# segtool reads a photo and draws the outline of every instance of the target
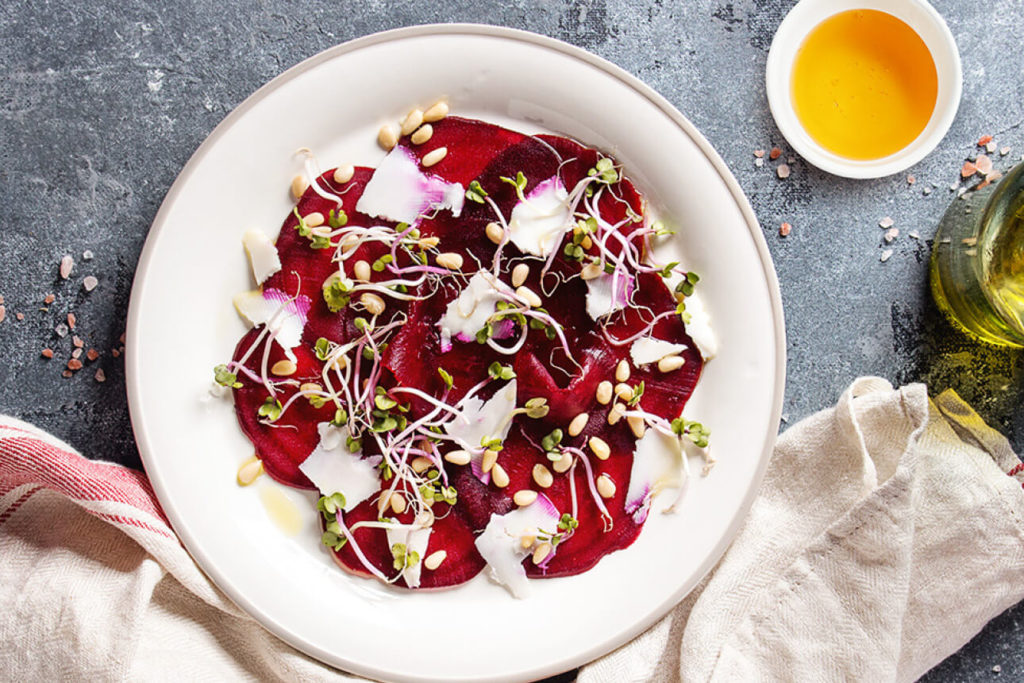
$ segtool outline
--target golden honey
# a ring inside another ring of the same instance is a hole
[[[840,156],[855,160],[870,160],[886,157],[906,147],[918,137],[928,124],[937,102],[938,82],[934,59],[921,37],[902,20],[879,10],[848,10],[829,17],[813,28],[797,52],[792,73],[791,92],[795,112],[808,134],[824,148]]]

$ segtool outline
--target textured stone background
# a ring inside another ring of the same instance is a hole
[[[914,186],[902,175],[873,181],[846,181],[821,173],[797,158],[787,181],[776,178],[772,163],[757,169],[751,150],[785,145],[768,112],[763,85],[764,64],[772,33],[794,0],[677,0],[595,1],[487,0],[405,3],[395,2],[230,3],[199,0],[165,3],[68,0],[61,2],[7,0],[0,20],[0,287],[8,315],[0,325],[0,409],[51,430],[89,455],[140,467],[127,414],[122,360],[112,355],[122,331],[136,261],[154,214],[182,165],[220,120],[257,87],[297,62],[339,42],[384,29],[429,22],[483,21],[535,31],[584,47],[624,67],[665,95],[703,131],[737,176],[761,220],[781,281],[789,339],[785,419],[790,423],[830,403],[857,374],[877,374],[899,383],[926,381],[934,393],[952,386],[1020,448],[1024,443],[1020,353],[979,348],[951,328],[938,314],[927,293],[927,257],[937,221],[954,195],[949,188],[980,135],[991,134],[1014,151],[995,162],[1004,171],[1024,153],[1024,29],[1021,0],[934,0],[958,40],[964,64],[964,96],[957,119],[941,147],[913,169]],[[999,617],[977,638],[927,676],[929,680],[983,680],[997,676],[1024,679],[1022,606]],[[53,330],[72,310],[78,318],[77,333],[103,356],[70,379],[60,377],[72,344]],[[884,243],[877,221],[888,214],[901,231],[889,262],[879,262]],[[60,281],[56,266],[64,253],[77,259],[72,279]],[[85,294],[80,281],[90,273],[100,279],[97,290]],[[783,220],[795,226],[789,238],[776,235]],[[44,346],[58,352],[51,362],[39,357]],[[93,380],[97,366],[106,372],[105,384]],[[50,292],[57,300],[45,310],[42,301]]]

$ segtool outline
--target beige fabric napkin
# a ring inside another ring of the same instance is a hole
[[[951,392],[930,403],[922,385],[895,391],[881,379],[859,379],[835,407],[802,421],[781,436],[762,491],[741,534],[708,580],[647,634],[580,671],[580,681],[817,679],[906,680],[915,678],[962,645],[991,618],[1024,596],[1024,499],[1019,462],[1006,443]],[[142,473],[86,460],[64,443],[17,420],[0,417],[0,680],[161,680],[169,678],[352,680],[289,648],[236,609],[198,570],[165,522]]]
[[[914,384],[895,391],[884,379],[860,378],[842,396],[837,405],[801,421],[780,437],[761,491],[740,534],[707,580],[665,619],[630,644],[582,669],[580,683],[634,680],[671,681],[794,680],[912,681],[962,646],[993,617],[1024,598],[1024,500],[1019,461],[1004,438],[989,427],[951,390],[929,402],[924,385]]]

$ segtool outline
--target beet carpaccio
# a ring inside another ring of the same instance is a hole
[[[238,421],[257,453],[239,481],[264,472],[286,486],[318,490],[323,544],[344,569],[404,588],[441,588],[464,583],[485,569],[518,598],[528,593],[531,579],[578,574],[637,539],[654,497],[664,488],[684,490],[690,452],[708,455],[708,429],[682,412],[716,343],[697,290],[699,277],[676,263],[655,262],[650,247],[672,232],[649,216],[644,200],[613,158],[560,136],[527,135],[476,120],[448,116],[444,103],[406,117],[400,135],[383,128],[379,141],[389,152],[376,168],[345,166],[320,174],[311,157],[291,187],[297,201],[275,240],[252,230],[244,238],[258,288],[235,296],[235,307],[253,327],[239,342],[231,361],[215,369],[216,382],[232,388]]]

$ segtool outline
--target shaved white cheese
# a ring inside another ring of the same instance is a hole
[[[393,529],[389,528],[386,532],[389,548],[399,543],[404,544],[406,548],[406,556],[413,552],[418,553],[418,561],[411,566],[403,568],[402,575],[408,587],[416,589],[420,584],[423,562],[425,558],[432,527],[413,527],[409,528]]]
[[[685,309],[689,316],[689,322],[684,323],[686,332],[693,340],[700,352],[704,360],[709,360],[717,354],[718,344],[716,337],[710,326],[710,317],[704,305],[703,301],[697,293],[685,298]]]
[[[256,290],[240,293],[234,297],[233,302],[238,313],[252,325],[266,324],[274,332],[276,341],[285,349],[289,351],[300,344],[303,330],[308,318],[311,301],[308,297],[301,295],[293,299],[282,291],[274,288],[269,288],[262,291]]]
[[[465,448],[472,451],[479,451],[483,440],[505,439],[511,427],[511,415],[516,406],[517,390],[517,380],[513,379],[485,402],[475,397],[462,401],[460,415],[444,425],[444,430]]]
[[[243,245],[249,257],[253,274],[257,285],[262,284],[268,277],[281,270],[282,266],[276,246],[264,232],[257,230],[249,230],[243,236]]]
[[[586,311],[591,318],[596,321],[602,317],[624,308],[628,301],[633,289],[633,277],[621,273],[615,274],[606,274],[586,281],[588,291],[586,297]]]
[[[471,277],[466,286],[455,299],[448,304],[445,314],[438,323],[441,329],[441,341],[442,351],[447,351],[452,337],[463,342],[473,342],[478,331],[484,327],[488,320],[496,311],[497,302],[507,298],[507,294],[503,297],[502,292],[509,289],[488,271],[480,270]]]
[[[325,497],[340,492],[345,498],[344,512],[349,512],[359,504],[377,493],[380,487],[377,465],[381,459],[380,455],[364,458],[349,450],[346,444],[349,433],[347,427],[337,427],[328,422],[320,422],[317,427],[321,441],[308,457],[299,465],[299,469],[317,488]]]
[[[643,522],[648,515],[651,497],[660,489],[677,483],[672,473],[678,470],[677,459],[686,457],[681,450],[679,440],[665,435],[654,429],[650,429],[636,442],[624,508],[627,514],[632,514],[634,519],[638,524]]]
[[[513,208],[509,223],[510,238],[513,244],[525,253],[545,257],[560,243],[562,235],[572,227],[568,204],[568,194],[561,180],[557,175],[540,183]]]
[[[450,183],[435,175],[422,173],[414,155],[404,147],[395,146],[375,170],[356,205],[356,210],[367,215],[412,225],[418,223],[420,217],[440,209],[449,209],[456,218],[461,214],[465,196],[465,189],[460,183]]]
[[[688,345],[674,343],[652,337],[642,337],[633,342],[630,348],[630,355],[634,365],[638,367],[658,361],[666,356],[680,353],[688,348]]]
[[[549,534],[557,532],[557,524],[561,516],[548,498],[541,494],[533,504],[512,511],[504,515],[492,514],[483,532],[475,541],[477,549],[488,565],[491,577],[497,582],[503,585],[518,599],[529,595],[530,589],[522,560],[533,551],[522,547],[521,539],[523,535],[536,536],[540,529]]]

